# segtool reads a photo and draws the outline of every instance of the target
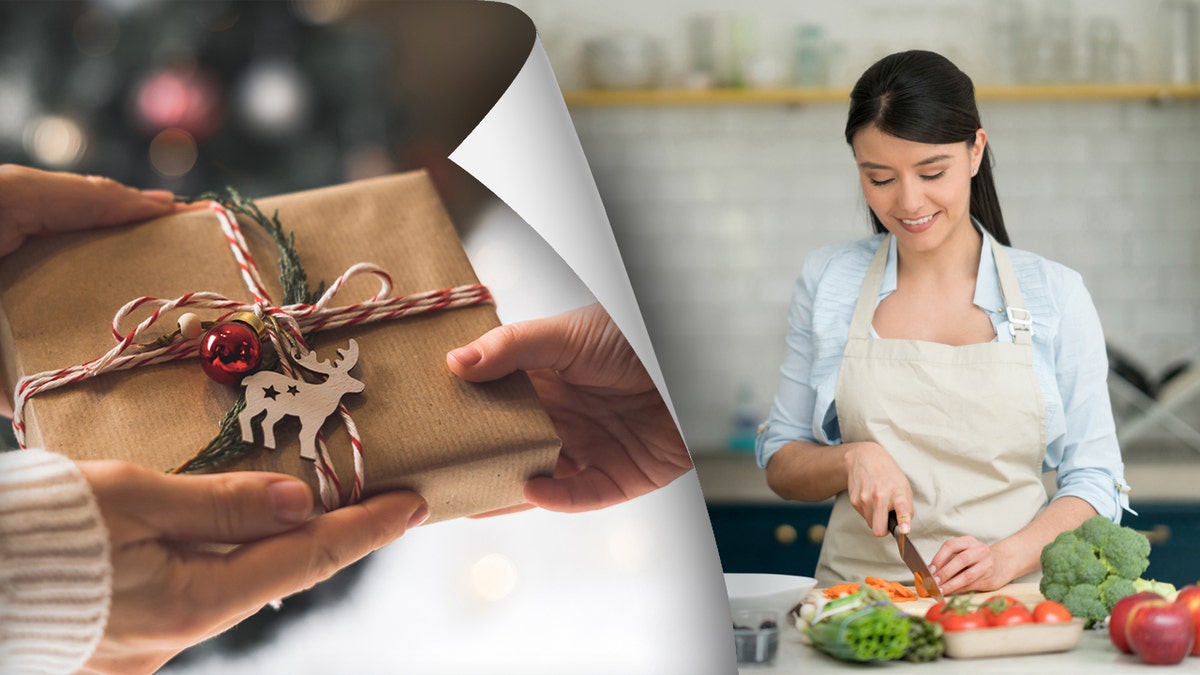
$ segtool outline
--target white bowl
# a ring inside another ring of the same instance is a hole
[[[724,577],[732,613],[744,610],[770,610],[778,612],[780,620],[785,620],[787,613],[802,601],[806,594],[816,586],[816,580],[810,577],[774,574],[748,573],[726,573]]]

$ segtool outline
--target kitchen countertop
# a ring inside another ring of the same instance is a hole
[[[693,452],[693,459],[705,499],[708,503],[769,504],[786,502],[771,491],[766,483],[765,472],[758,467],[752,453]],[[1177,501],[1192,502],[1197,500],[1196,482],[1200,475],[1200,454],[1195,462],[1128,462],[1125,466],[1125,480],[1133,489],[1130,495],[1131,502],[1162,502]],[[1045,478],[1049,489],[1053,491],[1053,474],[1047,474]]]
[[[1071,651],[1061,653],[963,660],[944,658],[930,663],[916,664],[904,662],[889,662],[866,667],[872,669],[885,668],[897,673],[971,673],[975,675],[1050,673],[1057,675],[1104,675],[1110,673],[1125,673],[1144,665],[1135,657],[1119,653],[1112,645],[1105,630],[1085,630],[1078,645]],[[799,631],[790,625],[781,632],[779,650],[772,666],[742,666],[738,672],[748,675],[778,675],[849,672],[863,672],[864,666],[835,660],[801,643]],[[1161,669],[1164,673],[1188,671],[1200,664],[1200,659],[1188,659],[1177,670]]]

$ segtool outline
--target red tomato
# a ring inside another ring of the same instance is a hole
[[[944,614],[941,621],[944,631],[951,632],[970,630],[982,628],[986,628],[988,625],[987,619],[978,611],[971,611],[964,613],[952,613]]]
[[[995,623],[997,617],[1014,607],[1024,607],[1015,598],[1005,595],[996,595],[990,597],[982,603],[979,610],[983,615],[990,625],[999,625]]]
[[[1031,623],[1034,621],[1033,616],[1029,610],[1023,604],[1016,604],[995,615],[987,620],[990,626],[1010,626]]]
[[[931,622],[940,623],[945,616],[945,610],[947,603],[943,601],[935,604],[928,610],[924,618]]]
[[[1054,601],[1046,600],[1039,603],[1033,610],[1033,618],[1036,623],[1063,623],[1071,621],[1073,617],[1068,609],[1060,603]]]

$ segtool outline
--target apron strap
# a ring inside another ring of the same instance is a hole
[[[877,304],[877,299],[893,237],[888,233],[881,241],[869,267],[857,300],[848,335],[848,339],[868,339],[870,326]]]
[[[984,230],[984,234],[990,242],[1001,288],[1001,292],[1005,302],[1006,312],[1010,330],[1015,344],[1031,344],[1032,328],[1032,315],[1026,308],[1011,260],[1006,250],[988,233]]]
[[[990,244],[1005,305],[1009,328],[1015,344],[1031,345],[1032,327],[1032,317],[1025,305],[1011,260],[1006,250],[985,230],[980,231]],[[862,284],[850,325],[848,339],[868,339],[869,329],[876,307],[876,302],[893,239],[889,233],[880,242]]]

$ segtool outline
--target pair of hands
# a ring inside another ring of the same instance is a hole
[[[891,456],[882,446],[873,442],[854,443],[847,449],[846,458],[848,484],[847,491],[851,504],[867,523],[876,537],[889,536],[887,525],[889,511],[896,511],[899,531],[908,534],[913,515],[912,490],[907,478]],[[967,591],[991,591],[1010,582],[1016,576],[1005,570],[1005,556],[997,554],[996,546],[990,546],[971,536],[960,536],[945,541],[928,563],[943,593],[947,595]]]
[[[96,673],[151,673],[181,650],[231,627],[271,601],[309,588],[425,521],[430,511],[419,494],[393,491],[312,519],[312,494],[303,482],[287,476],[253,472],[191,476],[163,475],[122,462],[108,461],[78,463],[92,488],[109,531],[114,578],[110,615],[103,640],[86,667]],[[691,461],[669,411],[631,347],[603,309],[595,305],[554,317],[500,327],[447,355],[447,366],[462,378],[480,383],[526,369],[564,445],[553,477],[534,477],[525,487],[526,506],[571,512],[603,508],[660,488],[691,468]],[[14,252],[27,238],[166,216],[177,208],[169,191],[137,191],[110,180],[0,165],[0,256]],[[233,552],[216,552],[210,544],[240,544]]]

